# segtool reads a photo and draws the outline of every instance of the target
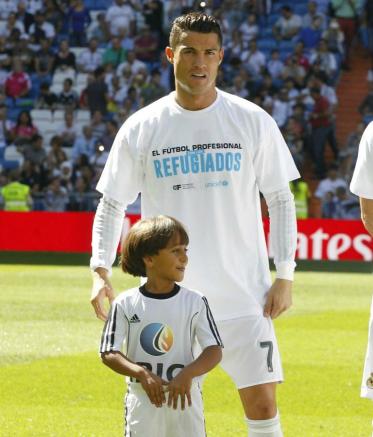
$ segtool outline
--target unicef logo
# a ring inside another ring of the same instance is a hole
[[[166,353],[170,350],[173,344],[173,334],[172,330],[169,326],[159,323],[151,323],[146,326],[142,331],[140,335],[140,343],[145,352],[151,355],[156,356],[164,355]]]

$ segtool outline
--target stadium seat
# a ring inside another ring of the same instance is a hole
[[[64,121],[64,117],[65,111],[62,109],[57,109],[59,110],[55,110],[53,114],[53,120],[54,124],[58,123],[58,124]]]
[[[76,59],[78,59],[81,53],[85,50],[86,50],[86,47],[71,47],[70,50],[72,52],[75,54]]]
[[[76,113],[76,121],[79,122],[84,122],[82,123],[90,122],[91,118],[90,112],[87,110],[77,110]]]
[[[75,83],[75,70],[70,68],[69,69],[63,70],[58,70],[54,73],[52,81],[52,86],[56,84],[60,84],[62,85],[65,79],[69,78],[73,80]]]
[[[19,153],[15,145],[11,145],[6,147],[4,154],[3,165],[4,168],[9,169],[16,168],[22,165],[24,160],[23,155]]]
[[[45,121],[52,122],[53,118],[53,114],[52,114],[51,110],[47,109],[32,109],[31,112],[31,116],[34,122],[39,121]]]
[[[257,46],[259,50],[266,51],[270,51],[277,48],[277,41],[272,38],[265,38],[261,39],[258,39],[257,42]]]

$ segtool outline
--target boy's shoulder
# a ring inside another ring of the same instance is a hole
[[[183,286],[180,286],[180,289],[181,295],[192,300],[201,302],[202,301],[206,299],[204,295],[204,294],[197,290],[188,288]]]
[[[117,295],[114,301],[114,303],[120,304],[124,304],[127,301],[129,301],[134,298],[140,294],[139,287],[133,287],[133,288],[122,291],[121,293]]]

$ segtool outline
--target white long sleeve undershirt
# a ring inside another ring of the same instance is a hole
[[[276,268],[276,278],[283,279],[293,280],[295,265],[294,258],[296,247],[297,231],[293,196],[289,188],[289,187],[267,194],[264,196],[268,206],[270,219],[271,242],[274,255],[274,261]],[[116,253],[122,230],[125,209],[125,205],[103,196],[97,208],[93,226],[92,237],[92,255],[90,263],[90,267],[94,270],[98,267],[104,267],[111,275],[111,267],[116,257]]]

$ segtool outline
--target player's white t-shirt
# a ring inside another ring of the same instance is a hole
[[[360,142],[358,157],[351,182],[350,187],[351,192],[352,192],[360,197],[368,199],[373,199],[373,121],[367,127],[364,132]]]
[[[217,98],[213,104],[202,110],[190,111],[178,106],[174,92],[135,113],[124,124],[118,132],[97,188],[102,193],[110,198],[127,205],[136,199],[138,192],[142,192],[142,216],[147,217],[162,214],[173,216],[185,225],[190,236],[189,255],[189,264],[183,284],[189,288],[203,290],[209,301],[216,320],[221,320],[262,313],[266,293],[271,284],[267,253],[262,223],[259,192],[270,193],[286,187],[289,181],[300,177],[288,148],[275,122],[266,112],[256,105],[239,97],[217,90]]]
[[[118,295],[112,305],[110,313],[104,328],[101,341],[100,352],[121,351],[131,360],[140,364],[167,381],[175,377],[183,367],[195,360],[195,353],[209,346],[216,345],[223,346],[206,298],[197,292],[175,285],[174,291],[167,294],[151,294],[146,291],[144,286],[131,289]],[[127,382],[131,382],[129,377]]]

